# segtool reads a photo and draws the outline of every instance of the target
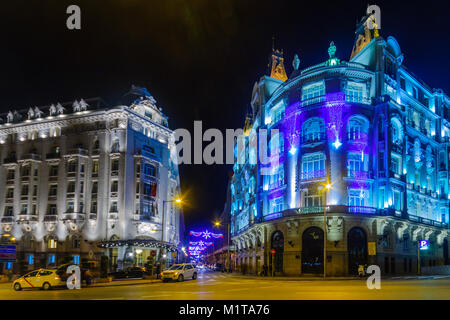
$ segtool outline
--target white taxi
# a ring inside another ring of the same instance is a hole
[[[14,290],[19,291],[25,288],[39,288],[44,290],[48,290],[52,288],[52,287],[56,287],[65,285],[65,283],[61,280],[60,276],[55,272],[58,270],[46,269],[39,269],[30,272],[20,277],[13,282],[13,286]]]
[[[197,278],[197,269],[194,265],[190,264],[174,264],[169,268],[165,270],[161,273],[161,278],[163,282],[167,282],[170,280],[175,280],[180,282],[185,280],[186,279],[191,279],[196,280]]]

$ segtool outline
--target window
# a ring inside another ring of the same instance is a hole
[[[154,176],[156,175],[156,170],[155,166],[149,164],[145,164],[144,167],[144,173],[145,175]]]
[[[9,169],[7,174],[7,178],[8,180],[12,180],[15,179],[15,170],[13,169]]]
[[[68,164],[68,172],[71,173],[75,173],[77,170],[77,162],[75,161],[70,161]]]
[[[353,117],[349,120],[348,124],[348,128],[347,130],[348,136],[348,140],[352,141],[354,140],[358,140],[362,139],[367,138],[367,132],[368,130],[366,122],[362,119],[358,117]]]
[[[303,156],[302,165],[302,179],[310,179],[322,177],[326,176],[325,169],[325,158],[323,153],[319,153],[317,154],[311,154]]]
[[[50,204],[49,207],[49,215],[57,215],[57,211],[56,208],[57,210],[56,204]]]
[[[114,212],[112,213],[118,212],[118,210],[117,201],[112,201],[111,203],[110,212]]]
[[[22,187],[21,195],[23,196],[27,196],[29,192],[29,188],[28,184],[24,184]]]
[[[74,181],[70,181],[68,184],[67,193],[74,193],[75,191],[75,183]]]
[[[385,204],[385,188],[383,187],[381,188],[380,188],[378,193],[379,197],[379,208],[384,208],[388,206],[386,205]]]
[[[49,254],[48,257],[48,262],[49,266],[51,264],[55,264],[56,259],[55,254]]]
[[[306,207],[319,207],[323,205],[323,194],[315,194],[308,190],[308,191],[305,192],[304,205]]]
[[[14,196],[14,188],[7,188],[6,194],[6,198],[13,198]]]
[[[34,170],[34,174],[33,174],[36,178],[38,175],[39,170],[37,168],[36,167]]]
[[[351,206],[364,206],[364,194],[363,190],[354,189],[350,189],[348,192],[348,205]]]
[[[324,122],[322,119],[318,118],[314,118],[305,122],[302,129],[303,129],[303,143],[310,142],[321,141],[325,139],[325,127]]]
[[[13,208],[12,206],[8,206],[6,207],[5,208],[5,212],[4,216],[7,217],[12,217],[13,215]]]
[[[79,264],[80,256],[78,255],[73,255],[73,263],[77,265]]]
[[[361,103],[363,101],[364,97],[365,85],[360,83],[348,82],[345,91],[345,95],[346,101],[355,102]]]
[[[274,188],[280,187],[280,186],[284,185],[284,167],[282,163],[280,166],[279,166],[275,169],[273,174],[269,176],[270,178],[269,184],[271,189]]]
[[[394,190],[393,195],[394,195],[394,199],[393,203],[395,210],[402,210],[402,200],[401,198],[402,192],[398,191],[399,190]]]
[[[83,172],[84,174],[85,168],[84,164],[81,164],[80,167],[80,171],[82,174]]]
[[[405,78],[401,77],[400,78],[400,85],[401,89],[406,90],[406,83]]]
[[[50,184],[49,195],[50,196],[57,196],[57,186],[56,184],[52,184],[51,186]]]
[[[24,177],[28,177],[30,174],[30,166],[28,165],[24,166],[22,168],[22,176]]]
[[[91,204],[91,213],[97,213],[97,202],[95,201],[94,200]]]
[[[56,249],[57,247],[57,242],[54,238],[50,238],[48,241],[48,248],[51,249]],[[53,262],[54,264],[54,261]]]
[[[117,159],[113,159],[111,162],[111,170],[114,171],[118,171],[119,169],[119,160]]]
[[[270,200],[270,207],[271,213],[279,212],[283,210],[283,197],[279,197]]]
[[[36,197],[37,195],[37,185],[33,185],[33,196]]]
[[[412,88],[413,92],[413,96],[416,100],[417,99],[419,98],[418,89],[415,87]]]
[[[82,194],[84,191],[84,181],[80,181],[80,187],[79,192]]]
[[[118,182],[119,181],[115,180],[113,182],[112,180],[111,187],[111,192],[118,192]]]
[[[67,207],[66,212],[69,213],[73,213],[74,211],[74,202],[71,201],[67,203]]]
[[[348,154],[347,167],[347,175],[348,177],[352,177],[356,176],[362,172],[366,171],[365,168],[363,159],[361,155],[361,154],[354,153],[350,153]]]
[[[83,202],[79,202],[79,207],[78,212],[83,213],[84,209],[84,203]]]
[[[96,182],[93,182],[92,187],[92,194],[97,194],[98,190],[98,182],[94,181]]]
[[[27,215],[28,211],[28,205],[26,204],[22,204],[21,207],[21,214],[23,215]]]
[[[304,86],[302,90],[302,100],[312,99],[313,98],[325,95],[325,86],[323,81],[322,81]]]
[[[119,152],[120,148],[120,146],[119,139],[114,139],[113,143],[112,144],[111,151],[112,153],[116,153]]]
[[[94,142],[94,149],[99,149],[99,141],[97,138]]]
[[[391,155],[391,171],[395,173],[396,174],[401,174],[401,158],[396,155],[392,154]]]
[[[97,174],[99,170],[99,164],[98,160],[93,160],[92,173]]]
[[[49,175],[52,177],[58,176],[58,165],[52,165],[51,164],[50,169]]]

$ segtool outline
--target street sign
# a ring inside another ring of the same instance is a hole
[[[156,256],[156,251],[154,250],[152,250],[150,254],[151,254],[152,257]]]
[[[275,255],[276,251],[275,249],[271,249],[271,254],[274,255]]]
[[[0,262],[16,262],[16,245],[0,245]]]
[[[419,249],[422,250],[428,250],[429,248],[429,241],[427,240],[420,240],[419,243]]]
[[[177,252],[172,252],[172,257],[175,258],[176,258],[177,254]]]
[[[376,242],[368,242],[368,255],[372,255],[372,256],[376,255]]]

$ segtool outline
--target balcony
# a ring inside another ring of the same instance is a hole
[[[20,214],[17,221],[19,223],[25,223],[36,222],[38,221],[38,217],[36,215],[28,214]]]
[[[326,177],[326,171],[324,170],[315,170],[317,171],[302,172],[301,175],[301,179],[304,180],[310,180],[317,179],[321,178]]]
[[[17,163],[17,160],[15,156],[11,156],[9,157],[4,159],[3,162],[5,164],[10,164]]]
[[[84,156],[88,156],[88,150],[81,148],[75,148],[68,150],[67,155],[73,155]]]
[[[303,100],[300,104],[300,107],[304,107],[310,105],[320,103],[325,101],[325,96],[317,96],[319,97],[315,97]]]
[[[85,214],[83,213],[75,213],[67,212],[63,214],[62,220],[67,221],[81,222],[85,220]]]
[[[446,228],[447,226],[448,228],[448,224],[441,222],[425,218],[413,215],[408,215],[408,219],[412,221],[422,223],[428,225]]]
[[[54,214],[47,214],[46,216],[45,214],[43,221],[46,222],[57,222],[58,220],[58,215]]]
[[[358,180],[363,180],[372,179],[372,172],[370,171],[364,171],[348,170],[347,168],[347,176],[348,178],[352,178]]]
[[[118,212],[110,212],[108,215],[108,220],[118,220]]]
[[[94,149],[92,151],[92,156],[96,156],[100,155],[100,149],[98,148]]]
[[[41,161],[41,155],[34,153],[31,153],[23,155],[21,160],[26,160]]]
[[[326,134],[324,133],[316,133],[318,134],[313,134],[303,135],[302,138],[302,144],[316,143],[323,142],[326,140]]]
[[[47,153],[46,156],[46,160],[55,160],[60,159],[61,155],[60,153],[56,153],[52,152],[53,153]]]
[[[14,221],[14,217],[12,216],[8,216],[6,217],[2,217],[1,219],[1,223],[13,223]]]

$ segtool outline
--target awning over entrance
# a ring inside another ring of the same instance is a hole
[[[169,243],[151,239],[132,239],[130,240],[126,240],[106,241],[102,241],[97,247],[104,248],[116,248],[124,246],[130,246],[148,248],[159,248],[164,249],[169,252],[177,252],[177,247]]]

